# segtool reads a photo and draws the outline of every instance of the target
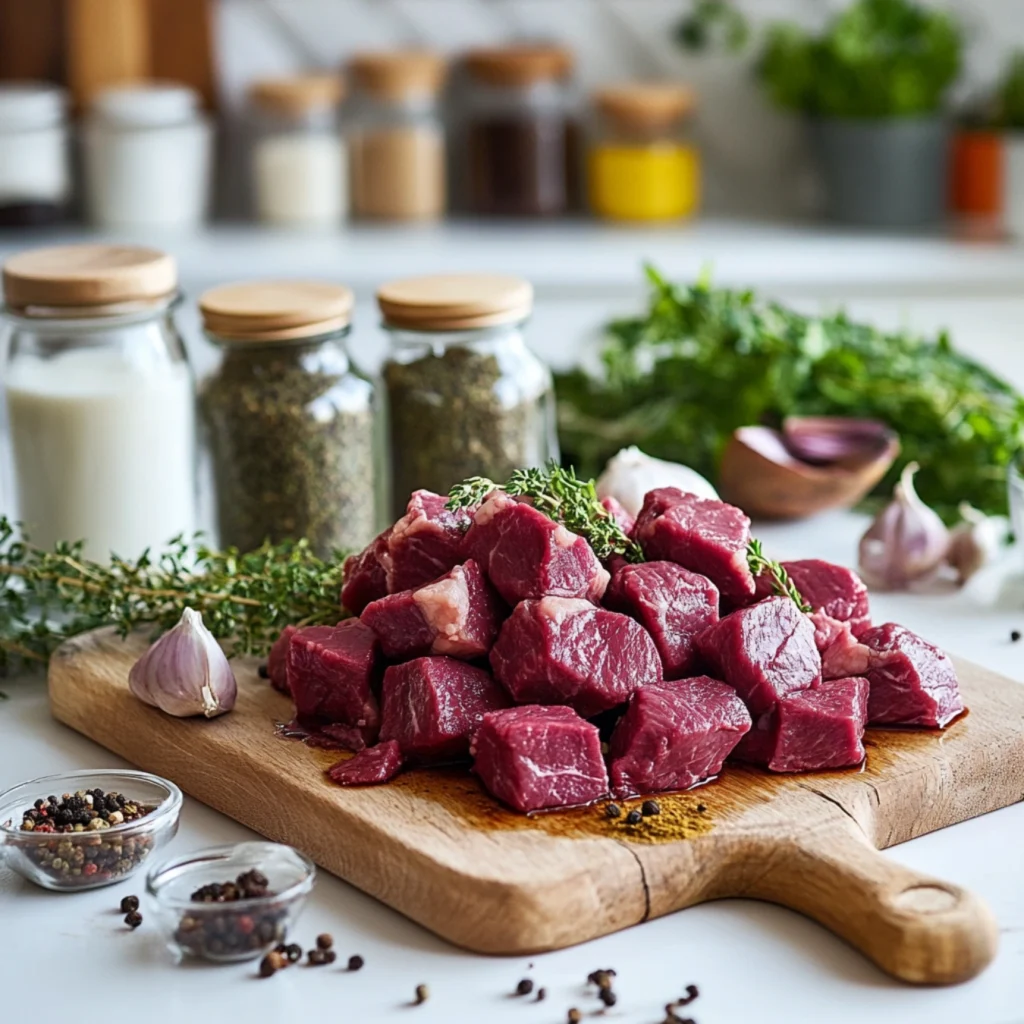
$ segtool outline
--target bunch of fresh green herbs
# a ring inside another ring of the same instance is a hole
[[[579,369],[557,377],[562,451],[584,476],[597,475],[608,458],[627,445],[636,445],[652,456],[682,462],[714,480],[721,451],[736,427],[757,424],[776,426],[788,415],[827,415],[878,419],[900,435],[903,461],[917,461],[922,468],[916,480],[921,497],[949,521],[957,520],[959,503],[966,500],[989,515],[1006,513],[1006,470],[1024,444],[1024,399],[1010,384],[955,350],[945,333],[930,341],[905,332],[889,333],[851,321],[843,314],[819,317],[802,315],[778,303],[759,300],[752,292],[714,289],[705,279],[690,287],[674,286],[648,267],[652,295],[647,315],[610,324],[601,354],[603,372],[597,377]],[[898,477],[902,462],[879,484],[876,494],[889,494]]]
[[[760,62],[760,77],[772,98],[779,106],[818,117],[872,119],[927,116],[939,111],[947,92],[960,73],[963,44],[961,29],[949,14],[910,0],[857,0],[834,18],[822,36],[813,36],[795,24],[779,23],[770,27]]]
[[[745,47],[750,35],[750,28],[746,17],[731,0],[691,0],[690,9],[678,23],[675,33],[676,40],[683,49],[691,53],[737,53]]]

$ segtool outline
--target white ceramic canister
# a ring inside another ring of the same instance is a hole
[[[135,559],[147,548],[161,550],[172,537],[195,530],[195,389],[184,347],[171,315],[177,298],[177,274],[174,259],[158,251],[134,246],[78,245],[33,250],[11,257],[3,266],[5,313],[9,328],[9,343],[3,376],[18,517],[34,543],[48,549],[60,541],[85,541],[85,557],[103,561],[112,553]]]
[[[70,192],[66,118],[66,95],[62,89],[40,83],[13,83],[0,86],[0,226],[22,227],[55,222],[63,216]]]
[[[91,220],[102,227],[194,229],[205,219],[209,204],[211,174],[212,124],[199,108],[200,95],[186,86],[167,82],[106,88],[94,98],[83,128],[83,142],[87,208]]]

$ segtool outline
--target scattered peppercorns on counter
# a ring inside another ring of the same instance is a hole
[[[359,971],[364,965],[364,958],[358,955],[354,955],[349,958],[348,965],[348,971]]]
[[[143,921],[143,916],[137,911],[132,911],[127,913],[124,919],[124,923],[133,930],[139,927]]]
[[[420,1005],[426,1002],[429,997],[429,989],[427,985],[422,983],[416,986],[414,1000],[414,1005]]]
[[[139,910],[140,902],[138,897],[134,895],[124,896],[120,903],[120,908],[121,912],[127,914]]]
[[[520,980],[516,987],[515,994],[519,996],[529,995],[533,991],[534,985],[533,981],[529,978],[525,978]]]
[[[696,985],[691,984],[686,987],[686,995],[666,1005],[665,1009],[666,1015],[661,1024],[697,1024],[691,1017],[682,1018],[675,1012],[677,1008],[683,1007],[691,1003],[699,997],[699,990]]]
[[[569,1009],[567,1015],[567,1024],[580,1024],[583,1015],[579,1009],[574,1007]]]
[[[1015,629],[1011,631],[1010,636],[1011,642],[1016,643],[1020,641],[1022,635],[1021,631]]]

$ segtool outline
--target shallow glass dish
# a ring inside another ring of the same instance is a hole
[[[315,881],[316,865],[292,847],[266,842],[249,842],[236,845],[204,849],[171,860],[152,868],[146,881],[151,910],[155,910],[158,925],[170,950],[178,956],[228,962],[257,958],[284,941],[301,913]],[[219,903],[192,901],[191,894],[204,885],[234,881],[238,876],[255,868],[266,877],[271,895]]]
[[[20,784],[0,794],[0,855],[9,868],[43,888],[58,891],[81,891],[115,884],[133,875],[154,852],[163,846],[176,834],[182,802],[182,792],[169,781],[146,772],[113,770],[82,771],[43,777]],[[118,792],[130,799],[156,808],[144,817],[102,830],[65,833],[42,833],[20,830],[23,814],[39,799],[98,788],[108,792]]]

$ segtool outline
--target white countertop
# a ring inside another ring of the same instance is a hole
[[[620,1003],[605,1019],[626,1024],[658,1024],[665,1003],[694,981],[703,994],[688,1010],[698,1023],[819,1024],[963,1024],[1006,1024],[1024,1020],[1024,896],[1020,852],[1024,845],[1024,805],[1020,804],[894,848],[889,855],[909,866],[967,887],[986,899],[998,918],[1001,935],[998,959],[979,979],[952,989],[916,989],[892,981],[844,943],[799,915],[764,904],[733,900],[697,907],[576,948],[530,958],[481,957],[459,951],[329,875],[322,874],[294,938],[305,946],[321,931],[332,932],[342,961],[356,952],[366,959],[364,971],[349,975],[335,967],[289,970],[269,980],[255,979],[253,964],[214,968],[174,966],[149,921],[131,934],[115,910],[122,896],[143,889],[139,879],[87,894],[47,894],[0,868],[0,980],[7,1007],[46,992],[83,1024],[110,1020],[110,1009],[95,1007],[109,998],[128,1000],[122,1013],[150,1024],[239,1021],[249,1024],[291,1024],[298,1020],[459,1024],[480,1021],[561,1024],[570,1005],[592,1010],[598,1004],[581,993],[587,973],[599,967],[615,967]],[[993,608],[991,591],[1001,573],[991,570],[963,593],[932,596],[887,595],[873,600],[876,620],[896,619],[985,666],[1024,681],[1023,647],[1008,642],[1011,628],[1024,628],[1024,599],[1003,599]],[[76,768],[121,766],[120,760],[48,719],[42,680],[0,681],[12,699],[0,703],[0,788],[40,775]],[[863,520],[839,513],[796,526],[773,526],[758,530],[772,552],[782,557],[819,556],[850,563]],[[172,854],[253,837],[252,833],[188,798]],[[548,999],[539,1006],[507,995],[524,975],[547,988]],[[431,986],[429,1003],[414,1010],[403,1005],[421,981]],[[93,993],[84,1004],[70,994],[77,990]]]

